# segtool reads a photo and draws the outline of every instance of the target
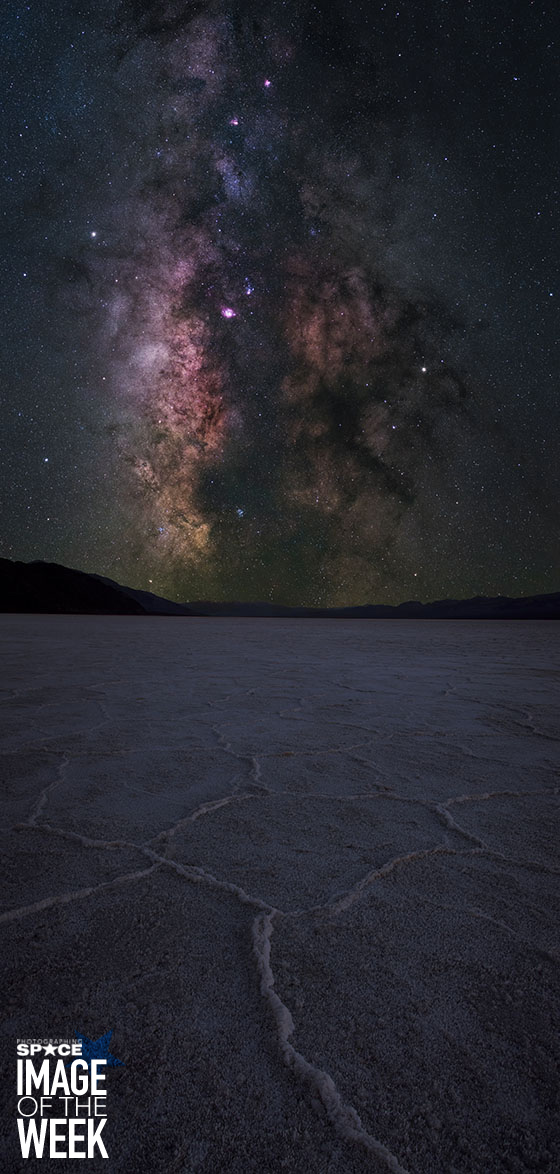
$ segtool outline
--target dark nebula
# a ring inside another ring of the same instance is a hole
[[[157,0],[53,5],[7,1],[2,17],[8,54],[3,292],[10,344],[5,356],[4,556],[50,558],[175,598],[260,599],[322,606],[557,589],[557,469],[559,456],[554,371],[553,207],[554,15],[547,4],[427,3],[214,3]]]

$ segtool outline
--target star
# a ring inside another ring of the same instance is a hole
[[[232,319],[236,317],[236,313],[234,309],[230,307],[222,307],[221,312],[222,317],[228,319]]]
[[[52,1045],[47,1045],[44,1047],[44,1051],[45,1055],[53,1055],[54,1057],[55,1051],[55,1046],[51,1044]]]
[[[108,1051],[109,1045],[112,1035],[112,1029],[94,1041],[84,1035],[76,1030],[75,1034],[82,1046],[82,1058],[87,1062],[88,1068],[94,1059],[101,1059],[105,1060],[108,1066],[123,1066],[123,1062],[118,1059]]]

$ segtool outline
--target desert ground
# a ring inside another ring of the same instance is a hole
[[[1,910],[3,1167],[7,1171],[60,1169],[57,1159],[23,1160],[16,1135],[16,1039],[112,1034],[111,1050],[124,1064],[108,1070],[108,1156],[84,1164],[118,1174],[382,1173],[437,1174],[556,1174],[560,1168],[558,1017],[560,987],[558,627],[554,623],[2,616],[2,906]]]

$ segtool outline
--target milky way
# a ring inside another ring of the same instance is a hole
[[[97,408],[99,480],[77,529],[90,539],[88,567],[175,597],[263,598],[289,602],[337,604],[510,587],[522,574],[516,537],[500,548],[507,509],[497,483],[514,498],[524,518],[547,518],[547,496],[518,478],[524,457],[515,410],[510,427],[501,412],[484,334],[492,320],[492,290],[477,288],[461,225],[468,223],[472,250],[480,257],[482,236],[463,181],[463,163],[433,119],[402,113],[386,79],[387,63],[377,44],[375,22],[359,5],[337,6],[318,20],[314,6],[171,2],[137,3],[105,4],[100,16],[110,96],[103,123],[109,169],[97,183],[93,155],[87,156],[77,200],[85,231],[63,258],[70,279],[61,282],[61,257],[56,266],[58,312],[67,326],[72,314],[101,388]],[[66,528],[62,550],[79,550]]]
[[[376,266],[375,243],[364,241],[369,228],[365,199],[376,197],[363,160],[342,140],[337,144],[327,115],[301,106],[297,93],[300,47],[294,35],[278,37],[268,23],[227,19],[221,6],[209,6],[183,21],[184,3],[163,11],[158,4],[145,24],[147,40],[158,46],[159,85],[148,140],[154,161],[143,159],[142,189],[124,216],[140,228],[134,254],[118,265],[118,291],[112,297],[111,317],[119,356],[118,381],[132,412],[122,447],[132,469],[136,539],[156,566],[198,568],[205,574],[229,577],[233,587],[246,563],[258,595],[272,588],[284,557],[299,590],[345,598],[354,574],[375,593],[399,536],[401,522],[416,499],[424,463],[439,458],[438,416],[454,435],[467,429],[469,392],[440,358],[435,343],[442,330],[436,307],[413,301],[385,281]]]

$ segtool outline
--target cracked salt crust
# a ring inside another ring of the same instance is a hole
[[[153,988],[143,1010],[149,1026],[171,1011],[163,991],[174,991],[174,1017],[166,1030],[197,1066],[191,1040],[209,1024],[201,1071],[178,1075],[170,1046],[160,1049],[162,1110],[148,1147],[154,1170],[378,1170],[435,1172],[554,1170],[560,1162],[558,1131],[548,1111],[555,1044],[550,1032],[551,1006],[558,1002],[557,865],[557,723],[550,699],[557,678],[549,666],[552,625],[261,621],[132,620],[10,617],[6,685],[6,820],[15,830],[5,893],[17,877],[22,896],[0,914],[13,933],[18,999],[9,1003],[15,1034],[26,1033],[39,979],[25,970],[26,925],[32,926],[46,980],[65,982],[54,942],[73,941],[91,951],[100,920],[141,927],[163,900],[168,918],[156,923],[160,951],[146,967],[149,945],[129,952],[122,974],[107,942],[91,1006],[111,1023],[124,991],[136,992],[126,1005],[131,1019],[142,987]],[[149,1151],[139,1121],[133,1139],[117,1140],[119,1171],[136,1170]],[[217,1060],[217,1031],[235,1036],[233,1015],[243,1021],[247,1040]],[[246,986],[243,1005],[225,1015],[228,979]],[[226,982],[221,993],[191,979],[201,966]],[[17,635],[33,642],[35,664],[21,668]],[[180,1081],[195,1089],[196,1110],[185,1114]],[[234,924],[247,944],[232,970]],[[119,1082],[125,1113],[143,1112],[141,1089],[132,1106]],[[217,948],[210,926],[218,918],[229,955]],[[251,1120],[251,1103],[261,1103],[266,1096],[261,1122]],[[219,1128],[227,1119],[230,1139],[227,1159]],[[83,1019],[82,992],[72,990],[76,1016]],[[44,937],[45,918],[57,918],[56,933]],[[281,1069],[270,1066],[274,1038]],[[189,944],[201,924],[196,956]],[[134,1066],[134,1034],[127,1040]]]

